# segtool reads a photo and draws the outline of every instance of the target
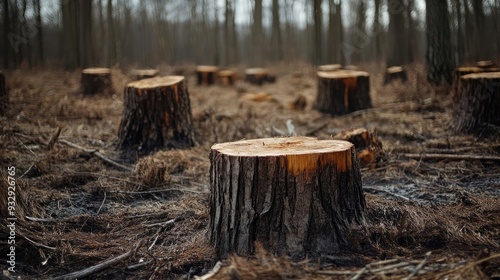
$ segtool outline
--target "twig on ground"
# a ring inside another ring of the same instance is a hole
[[[100,205],[96,213],[97,216],[99,214],[102,207],[103,206],[106,199],[106,192],[104,192],[104,196],[103,200]]]
[[[46,249],[53,250],[53,251],[56,250],[56,247],[51,247],[37,242],[30,239],[23,235],[21,235],[22,237],[34,245],[38,247],[41,247]]]
[[[418,265],[408,277],[404,278],[404,280],[408,280],[410,279],[418,273],[423,267],[427,261],[431,254],[431,251],[430,251],[425,254],[425,257]]]
[[[463,155],[443,154],[403,154],[402,156],[409,158],[416,159],[439,159],[460,160],[483,160],[500,161],[500,156],[491,156],[469,155]]]
[[[222,266],[222,264],[219,260],[215,265],[212,270],[211,270],[206,274],[202,276],[195,276],[194,280],[207,280],[211,278],[216,275],[221,268]]]
[[[58,139],[61,131],[61,128],[59,127],[58,126],[55,132],[50,139],[47,144],[48,149],[51,151]]]
[[[97,157],[110,164],[130,172],[134,170],[131,168],[116,162],[110,159],[95,149],[88,149],[80,146],[74,143],[68,141],[64,139],[59,139],[58,142],[66,145],[73,148],[79,149],[85,152],[96,156]]]

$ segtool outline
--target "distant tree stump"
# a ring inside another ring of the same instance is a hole
[[[92,95],[100,93],[109,94],[113,94],[114,90],[112,85],[111,74],[111,70],[108,68],[87,68],[82,70],[81,82],[83,90],[83,95]]]
[[[458,90],[458,94],[456,100],[454,114],[454,127],[457,132],[463,132],[467,133],[476,132],[489,125],[500,126],[500,72],[493,72],[489,73],[482,73],[470,74],[462,76]]]
[[[5,116],[7,112],[8,106],[8,96],[6,88],[5,76],[1,71],[0,74],[0,116]]]
[[[342,69],[342,65],[340,64],[330,64],[326,65],[322,65],[318,67],[318,70],[324,72],[330,72],[337,71]]]
[[[145,154],[163,148],[184,148],[194,146],[195,142],[191,108],[189,95],[186,83],[183,76],[165,76],[145,79],[130,83],[126,87],[124,91],[124,110],[118,134],[119,138],[119,147],[123,150],[136,150],[141,154]]]
[[[273,83],[275,82],[276,78],[275,76],[269,74],[267,69],[261,68],[250,68],[245,70],[245,81],[249,82],[250,83],[258,85],[262,85],[266,82]]]
[[[205,86],[212,85],[214,84],[217,76],[218,67],[214,66],[207,66],[201,65],[203,66],[197,66],[196,69],[197,80],[197,84]]]
[[[159,71],[155,69],[136,69],[131,71],[131,75],[133,80],[135,80],[135,81],[144,79],[149,78],[157,77],[159,73]]]
[[[335,139],[344,140],[352,143],[355,147],[358,161],[361,167],[365,167],[369,165],[373,166],[377,159],[381,157],[382,151],[382,143],[375,134],[374,132],[365,128],[356,128],[342,131],[333,137]]]
[[[492,61],[486,60],[484,61],[478,61],[475,63],[475,67],[476,66],[480,68],[492,68],[494,67],[494,63]]]
[[[222,70],[218,72],[218,76],[220,83],[226,86],[230,86],[234,85],[237,79],[237,75],[235,71],[231,70]]]
[[[210,156],[210,184],[211,188],[210,203],[209,237],[219,257],[225,257],[230,252],[241,254],[250,254],[254,252],[254,242],[262,243],[266,250],[278,254],[288,254],[295,258],[318,255],[323,253],[331,254],[347,242],[346,238],[353,223],[363,223],[365,205],[360,172],[356,162],[354,146],[350,142],[335,140],[320,140],[308,137],[293,137],[289,138],[271,138],[248,140],[212,145]]]
[[[394,80],[399,79],[401,80],[401,82],[405,83],[408,79],[406,71],[402,67],[398,66],[388,67],[385,73],[384,80],[384,85]]]
[[[371,107],[371,100],[369,92],[369,73],[362,71],[356,71],[340,70],[342,71],[328,72],[318,72],[318,88],[317,95],[314,107],[321,112],[336,115],[344,115],[357,110],[365,109]]]

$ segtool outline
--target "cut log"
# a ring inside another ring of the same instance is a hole
[[[159,72],[158,70],[154,69],[136,69],[131,71],[131,76],[133,80],[140,80],[148,78],[152,78],[158,76]]]
[[[321,112],[336,115],[344,115],[359,110],[369,108],[371,107],[371,100],[369,92],[369,73],[362,71],[357,71],[339,70],[341,71],[329,72],[318,72],[318,88],[317,95],[314,107]]]
[[[454,110],[453,126],[457,132],[473,133],[478,132],[489,125],[500,126],[500,72],[491,72],[489,73],[482,73],[470,74],[462,76],[460,82]]]
[[[329,64],[327,65],[322,65],[318,67],[318,71],[329,72],[337,71],[342,69],[342,65],[340,64]]]
[[[237,79],[237,75],[235,71],[231,70],[222,70],[218,72],[218,76],[220,83],[226,86],[230,86],[234,85]]]
[[[401,80],[401,82],[405,83],[408,79],[406,71],[402,67],[398,66],[388,67],[385,73],[384,80],[384,85],[385,85],[390,82],[397,79]]]
[[[131,150],[136,151],[143,155],[159,149],[168,148],[184,148],[194,146],[195,142],[191,108],[189,94],[186,82],[183,76],[165,76],[146,79],[130,83],[125,87],[124,94],[124,110],[118,134],[119,138],[119,147],[123,150]]]
[[[271,83],[275,82],[276,78],[275,76],[269,74],[267,69],[261,68],[250,68],[245,70],[245,81],[249,82],[250,83],[258,85],[262,85],[266,82],[270,82]]]
[[[1,71],[0,73],[0,116],[5,116],[7,112],[8,107],[8,103],[9,101],[6,86],[5,76]]]
[[[84,95],[105,94],[109,95],[114,94],[114,90],[112,85],[111,74],[111,70],[108,68],[87,68],[82,70],[81,83]]]
[[[210,155],[210,183],[211,191],[210,198],[209,239],[214,246],[218,257],[224,257],[231,252],[244,255],[254,253],[254,242],[261,243],[265,249],[276,254],[286,254],[296,258],[311,257],[326,253],[330,255],[346,244],[351,225],[364,222],[365,199],[363,193],[360,172],[355,159],[355,150],[353,145],[347,141],[333,140],[319,140],[307,137],[257,139],[217,144],[212,147]]]
[[[335,139],[343,140],[351,142],[355,146],[357,155],[358,162],[359,162],[361,167],[365,167],[369,165],[373,165],[382,155],[382,142],[378,138],[374,132],[365,128],[357,128],[355,129],[345,130],[341,132],[334,136],[334,140]]]
[[[218,67],[214,66],[208,66],[202,65],[196,67],[197,83],[199,85],[205,86],[212,85],[214,84],[217,76]]]

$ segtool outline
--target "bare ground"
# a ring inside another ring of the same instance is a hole
[[[123,159],[115,146],[123,104],[123,87],[130,79],[119,70],[113,68],[113,82],[118,95],[83,97],[79,90],[80,71],[66,72],[59,70],[17,70],[5,73],[11,101],[7,118],[1,118],[0,153],[2,196],[6,196],[8,166],[16,166],[17,190],[16,273],[7,273],[4,259],[8,254],[5,203],[2,199],[1,256],[4,277],[49,278],[88,268],[128,252],[122,260],[90,275],[88,279],[149,279],[190,278],[208,273],[217,262],[205,236],[208,218],[209,174],[208,152],[213,143],[287,134],[286,121],[291,118],[298,134],[326,139],[345,129],[363,127],[375,130],[383,144],[384,152],[375,164],[362,169],[363,183],[366,195],[368,224],[353,229],[348,247],[330,256],[293,263],[285,257],[275,257],[262,250],[250,258],[234,256],[222,262],[222,266],[211,279],[350,279],[398,279],[410,276],[416,279],[500,279],[500,163],[495,160],[410,158],[407,154],[438,154],[500,156],[499,130],[487,131],[477,136],[456,134],[449,129],[452,116],[452,94],[447,89],[430,87],[426,81],[423,66],[418,63],[409,67],[409,82],[382,86],[383,74],[379,65],[369,64],[362,67],[370,72],[373,108],[340,117],[323,116],[312,108],[316,92],[315,70],[307,65],[282,65],[272,69],[278,78],[276,83],[260,87],[238,82],[235,87],[197,87],[190,66],[185,67],[199,145],[191,149],[160,151],[135,162]],[[264,92],[273,96],[270,101],[257,102],[240,98],[243,94]],[[292,110],[288,105],[300,94],[307,98],[306,110]],[[96,151],[128,167],[131,171],[107,163],[94,155]],[[50,141],[59,126],[62,132],[53,146]],[[89,150],[85,151],[68,146],[64,141],[74,143]],[[160,72],[167,74],[174,70],[165,66]]]

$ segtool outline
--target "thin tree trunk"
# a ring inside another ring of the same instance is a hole
[[[109,33],[108,34],[108,61],[107,65],[110,67],[114,64],[116,63],[116,41],[114,24],[113,11],[112,0],[108,0],[107,9],[107,17]]]
[[[253,64],[261,65],[263,61],[263,50],[261,45],[263,44],[263,37],[262,14],[262,0],[255,0],[253,15],[253,23],[252,36],[253,40],[252,44],[253,48]]]
[[[322,34],[322,7],[321,9],[322,0],[314,0],[313,2],[314,34],[314,64],[319,66],[322,62]]]
[[[271,41],[272,39],[272,44],[271,44],[274,52],[273,55],[273,59],[280,61],[283,59],[283,52],[281,32],[280,13],[279,0],[273,0],[272,5],[272,34]]]
[[[10,46],[9,42],[8,35],[10,31],[10,18],[9,5],[9,1],[7,0],[3,0],[3,38],[4,58],[3,56],[4,64],[4,68],[8,68],[9,66],[10,58]]]
[[[372,35],[374,38],[374,42],[375,60],[380,60],[382,55],[381,50],[381,38],[382,34],[380,19],[380,7],[381,3],[379,2],[382,0],[374,0],[374,22],[372,28]]]
[[[35,8],[35,16],[36,24],[38,32],[37,34],[38,48],[38,63],[43,66],[45,63],[44,55],[43,36],[43,29],[41,15],[41,8],[40,1],[42,0],[34,0],[33,4]]]

